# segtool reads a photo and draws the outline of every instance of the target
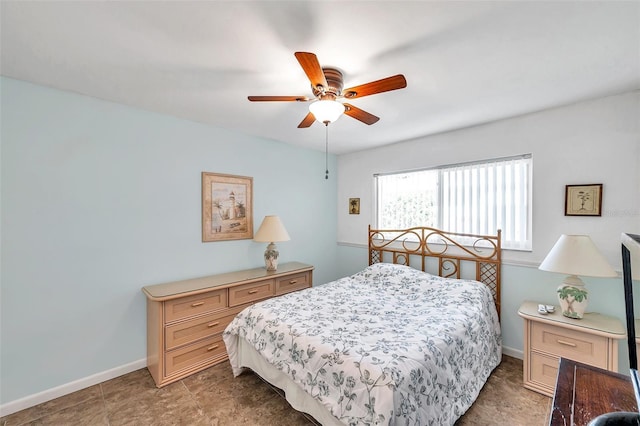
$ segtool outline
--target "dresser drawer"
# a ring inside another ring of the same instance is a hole
[[[275,279],[270,279],[237,286],[229,289],[229,306],[236,306],[257,301],[265,298],[272,297],[275,293]]]
[[[237,314],[224,311],[200,317],[195,319],[174,324],[165,328],[165,349],[170,350],[183,345],[191,343],[203,338],[222,332]]]
[[[224,309],[227,305],[227,289],[222,289],[182,298],[165,302],[164,313],[166,323],[211,311]]]
[[[560,328],[549,324],[534,322],[531,325],[531,349],[550,353],[558,357],[563,357],[602,368],[607,369],[608,365],[608,340],[604,337],[564,328]]]
[[[530,353],[531,358],[530,363],[530,381],[548,387],[549,394],[552,394],[555,386],[559,364],[559,358],[535,352]]]
[[[188,369],[200,364],[208,362],[214,362],[218,359],[226,356],[226,348],[220,334],[216,336],[185,347],[173,351],[167,352],[165,362],[165,376],[169,376],[182,370]]]
[[[276,281],[276,295],[279,295],[307,288],[310,286],[310,281],[308,273],[302,273],[300,274],[294,275],[287,277],[281,278]]]

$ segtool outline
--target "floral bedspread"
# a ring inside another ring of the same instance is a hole
[[[260,302],[242,311],[227,327],[223,335],[235,375],[242,371],[236,360],[237,338],[244,338],[273,365],[286,374],[342,422],[349,425],[451,425],[471,406],[491,372],[501,361],[501,336],[497,313],[491,293],[484,285],[475,281],[446,279],[404,266],[380,263],[373,265],[354,275],[323,285]]]

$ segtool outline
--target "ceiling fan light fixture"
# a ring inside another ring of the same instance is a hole
[[[309,105],[309,111],[313,114],[317,121],[324,123],[332,123],[336,121],[345,111],[345,106],[340,102],[333,100],[326,99],[324,100],[319,100],[314,102]]]

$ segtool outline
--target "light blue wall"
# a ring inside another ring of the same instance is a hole
[[[145,285],[261,266],[264,244],[247,240],[201,243],[201,171],[206,171],[254,177],[254,230],[266,214],[279,214],[291,236],[290,242],[279,243],[281,262],[296,260],[316,265],[314,280],[316,284],[336,279],[336,180],[324,180],[324,153],[299,148],[78,95],[1,78],[1,256],[0,403],[5,403],[146,358],[146,328],[145,300],[140,288]],[[330,167],[335,170],[336,160],[332,155]]]

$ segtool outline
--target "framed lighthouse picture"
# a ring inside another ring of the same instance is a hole
[[[253,239],[252,196],[252,187],[253,179],[249,177],[221,174],[206,172],[202,172],[202,241],[207,242],[246,239]]]

